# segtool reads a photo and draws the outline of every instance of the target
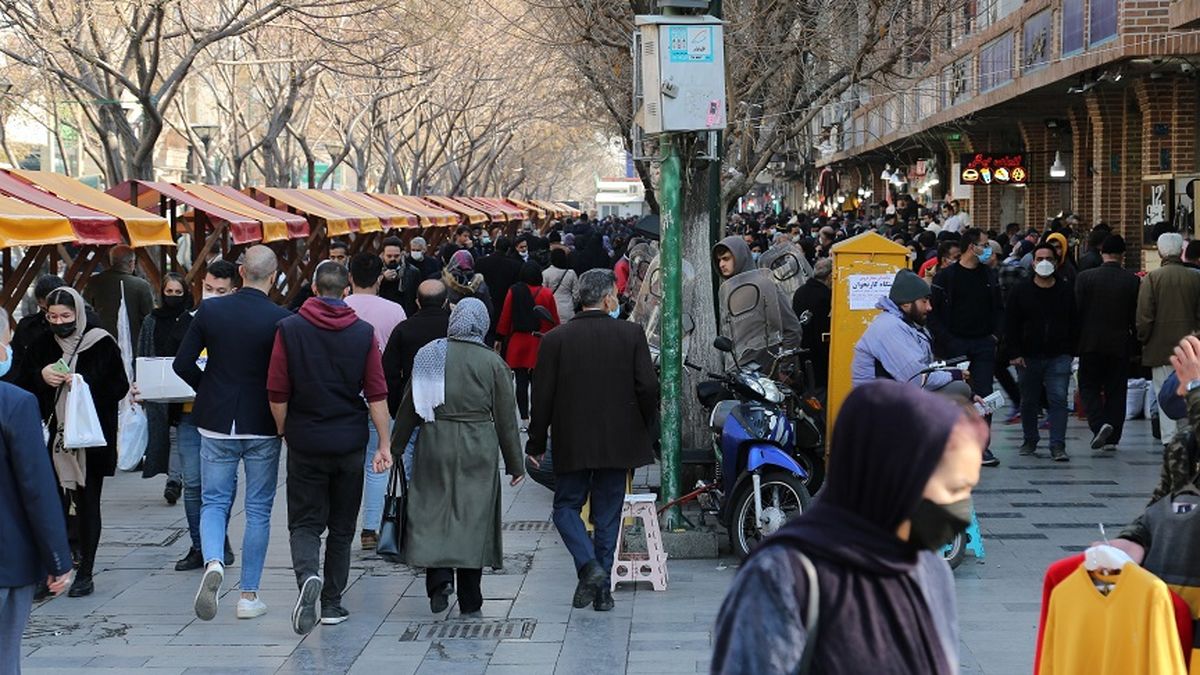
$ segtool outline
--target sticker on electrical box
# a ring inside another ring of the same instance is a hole
[[[713,30],[711,26],[671,26],[668,32],[668,46],[670,62],[699,62],[710,63],[714,61]]]

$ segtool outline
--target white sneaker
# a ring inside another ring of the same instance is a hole
[[[223,566],[217,561],[209,563],[203,576],[201,584],[194,601],[194,610],[198,618],[205,621],[211,621],[216,615],[220,590],[223,579]]]
[[[253,599],[240,598],[237,607],[237,619],[252,619],[264,615],[267,611],[267,606],[258,596]]]

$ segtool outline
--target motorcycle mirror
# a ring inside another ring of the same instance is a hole
[[[730,353],[733,351],[733,343],[728,337],[722,336],[718,336],[713,343],[714,348],[720,351]]]

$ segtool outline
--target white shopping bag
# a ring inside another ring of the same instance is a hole
[[[69,386],[63,423],[63,447],[69,449],[100,447],[107,445],[91,395],[89,386],[81,375],[74,374]]]
[[[148,422],[143,407],[133,400],[133,396],[130,392],[119,404],[118,413],[117,442],[118,468],[123,471],[134,471],[143,458],[148,442]],[[131,328],[129,322],[123,282],[121,288],[121,300],[118,312],[117,338],[127,379],[133,381],[133,353]]]

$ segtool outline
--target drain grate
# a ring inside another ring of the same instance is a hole
[[[169,547],[187,533],[187,529],[142,527],[105,527],[102,534],[102,543],[107,546],[136,547]]]
[[[531,638],[537,623],[535,619],[485,619],[481,620],[454,620],[438,622],[411,623],[399,638],[400,642],[418,642],[445,639],[469,639],[492,640],[523,639]]]
[[[507,521],[502,524],[502,531],[519,532],[545,532],[550,530],[554,527],[552,522],[548,521]]]

